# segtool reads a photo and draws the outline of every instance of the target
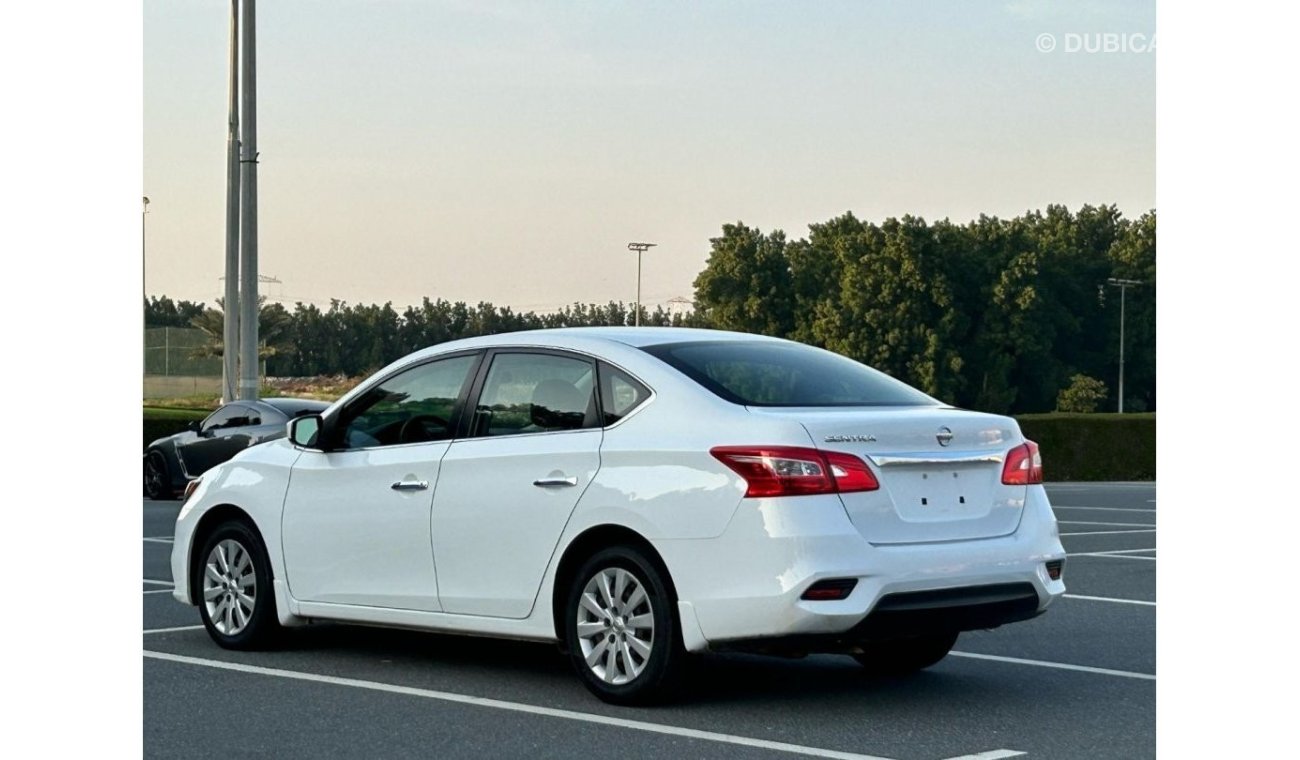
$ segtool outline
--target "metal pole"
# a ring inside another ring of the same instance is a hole
[[[229,54],[227,184],[226,214],[225,269],[223,311],[222,402],[228,403],[236,399],[240,346],[239,317],[239,266],[240,262],[239,233],[240,174],[238,58],[239,44],[239,0],[231,0]]]
[[[146,262],[147,250],[146,220],[150,201],[147,196],[142,196],[143,201],[142,208],[142,290],[146,301],[148,297],[147,290],[147,266]]]
[[[256,400],[259,391],[258,334],[257,190],[256,101],[255,0],[243,0],[242,82],[241,166],[240,251],[240,338],[239,399]]]
[[[1124,344],[1125,322],[1125,309],[1126,293],[1127,283],[1120,286],[1121,292],[1121,314],[1120,337],[1119,366],[1119,386],[1118,411],[1121,415],[1124,411]]]
[[[634,319],[634,326],[640,327],[641,293],[642,254],[650,248],[657,245],[653,243],[635,242],[628,243],[628,250],[634,251],[638,254],[637,265],[637,288]]]

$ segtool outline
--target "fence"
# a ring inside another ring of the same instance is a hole
[[[143,398],[160,398],[217,394],[221,393],[222,363],[220,357],[198,355],[201,348],[210,342],[204,331],[192,328],[161,327],[144,329],[144,367]]]

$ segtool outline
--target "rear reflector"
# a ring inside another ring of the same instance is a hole
[[[800,597],[805,600],[828,601],[845,599],[850,595],[857,583],[857,578],[841,578],[819,581],[810,586]]]
[[[1020,485],[1039,484],[1043,482],[1043,472],[1041,456],[1038,445],[1030,440],[1012,449],[1007,455],[1002,476],[1002,483],[1008,485]]]
[[[866,463],[856,456],[840,452],[824,452],[817,449],[798,447],[765,447],[727,446],[710,449],[712,455],[743,478],[747,483],[746,497],[764,497],[855,492],[879,489],[879,483]]]
[[[1064,560],[1053,560],[1045,563],[1046,570],[1048,575],[1051,580],[1059,580],[1062,574],[1064,562]]]

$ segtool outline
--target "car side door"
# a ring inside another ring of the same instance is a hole
[[[255,414],[253,410],[241,403],[231,403],[220,408],[202,422],[196,436],[178,444],[177,453],[186,476],[192,478],[199,476],[214,466],[228,460],[248,445],[250,440],[246,430]]]
[[[447,612],[519,619],[530,614],[544,573],[569,516],[599,468],[599,451],[603,435],[597,415],[594,361],[588,357],[554,351],[497,348],[489,354],[472,395],[475,401],[466,424],[466,436],[452,443],[443,461],[433,512],[433,539],[442,605]]]
[[[301,602],[439,612],[438,586],[430,532],[430,512],[441,460],[452,442],[481,353],[470,352],[441,357],[398,371],[355,398],[324,423],[322,450],[304,449],[294,465],[282,515],[282,538],[288,584],[292,595]]]

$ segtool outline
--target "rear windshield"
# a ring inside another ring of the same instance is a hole
[[[799,344],[762,341],[711,341],[707,342],[672,343],[648,346],[642,349],[660,359],[727,401],[748,406],[830,407],[849,406],[932,406],[940,403],[923,393],[876,370],[828,351]]]

